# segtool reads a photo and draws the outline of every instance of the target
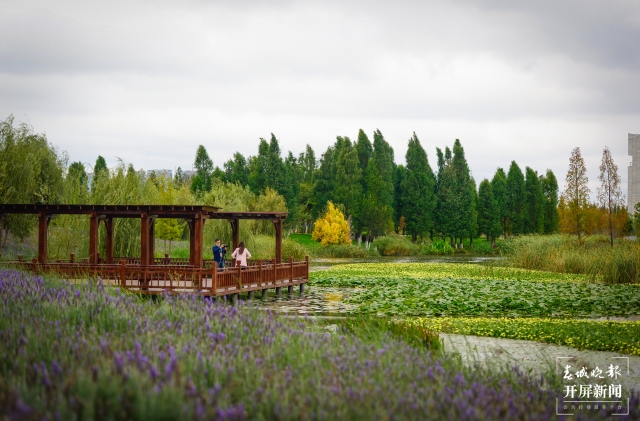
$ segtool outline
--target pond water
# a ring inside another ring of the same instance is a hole
[[[284,290],[280,297],[276,296],[274,291],[270,289],[268,297],[262,298],[257,298],[251,303],[259,308],[270,309],[280,313],[321,316],[345,316],[358,306],[346,303],[344,299],[357,290],[352,288],[334,288],[306,286],[304,294],[299,294],[298,289],[289,297]],[[326,270],[336,265],[350,263],[411,263],[415,262],[424,263],[480,263],[498,260],[499,257],[460,255],[454,256],[404,256],[398,257],[394,256],[356,259],[352,258],[318,258],[312,260],[310,270],[315,271]]]
[[[500,257],[492,256],[456,255],[439,256],[435,255],[427,255],[423,256],[383,256],[371,258],[315,258],[311,260],[310,271],[326,270],[333,266],[341,264],[358,263],[450,263],[474,263],[476,264],[500,260]]]

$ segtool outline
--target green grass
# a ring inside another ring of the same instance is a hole
[[[527,340],[574,347],[580,349],[617,352],[634,355],[640,355],[640,322],[626,321],[611,321],[535,318],[494,318],[478,317],[474,318],[462,317],[441,317],[439,318],[419,318],[406,320],[405,323],[412,326],[421,326],[430,332],[434,331],[447,333]]]
[[[351,303],[358,304],[358,313],[394,316],[497,316],[520,317],[580,317],[623,316],[640,314],[640,289],[634,285],[608,285],[583,282],[584,277],[510,268],[494,268],[474,265],[434,264],[351,264],[336,266],[327,271],[315,272],[310,276],[312,285],[332,287],[353,287],[358,289],[346,299]]]
[[[311,234],[290,234],[289,239],[290,239],[309,249],[315,249],[322,248],[321,243],[313,240]]]

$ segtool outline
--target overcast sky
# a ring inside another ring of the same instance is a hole
[[[370,136],[378,128],[395,150],[396,163],[403,163],[408,140],[415,130],[435,169],[435,147],[449,146],[459,137],[476,181],[491,177],[498,166],[507,169],[512,160],[541,172],[552,168],[562,189],[572,148],[581,147],[594,193],[603,147],[610,146],[627,190],[627,133],[640,133],[640,1],[514,1],[508,0],[462,1],[228,1],[0,1],[0,120],[13,113],[17,120],[27,122],[76,161],[92,164],[100,153],[112,167],[119,158],[145,169],[191,169],[197,146],[203,144],[218,167],[238,151],[246,155],[256,154],[259,138],[276,134],[283,151],[298,154],[310,143],[319,157],[338,135],[356,138],[360,127]]]

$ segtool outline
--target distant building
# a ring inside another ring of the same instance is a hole
[[[173,177],[173,171],[168,169],[155,169],[153,170],[148,170],[147,172],[147,176],[148,176],[153,172],[155,173],[156,177],[163,176],[168,177],[166,178],[172,179]]]
[[[94,175],[94,173],[87,173],[87,187],[90,191],[91,190],[91,186]]]
[[[635,206],[640,200],[640,134],[628,134],[628,154],[632,156],[632,162],[628,169],[628,212],[633,215]]]
[[[184,169],[183,174],[185,178],[190,178],[195,176],[196,175],[196,171],[192,170],[185,170]]]

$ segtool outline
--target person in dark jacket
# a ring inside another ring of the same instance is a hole
[[[214,261],[219,269],[223,269],[225,266],[226,244],[221,244],[221,239],[217,238],[213,247],[213,251]]]

